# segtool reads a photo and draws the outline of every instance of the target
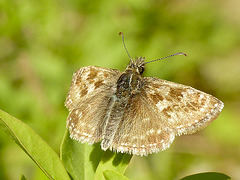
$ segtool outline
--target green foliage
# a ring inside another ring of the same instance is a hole
[[[39,167],[45,174],[49,179],[61,179],[66,180],[70,179],[63,165],[58,156],[46,142],[40,138],[38,134],[37,134],[28,126],[19,120],[13,117],[6,113],[1,110],[0,113],[1,120],[0,122],[0,126],[24,151]]]
[[[106,180],[114,180],[112,179],[117,180],[128,180],[128,178],[127,178],[121,174],[116,171],[112,170],[105,170],[103,173],[104,176]]]
[[[99,180],[103,179],[104,180],[103,173],[104,172],[107,170],[117,171],[118,172],[122,174],[125,172],[126,168],[130,161],[132,157],[132,155],[126,154],[118,154],[108,151],[103,155],[101,162],[100,162],[96,171],[96,175],[98,178],[95,178],[96,180],[99,178],[100,179]],[[116,177],[118,175],[117,173]],[[114,175],[115,177],[115,174]]]
[[[101,159],[103,152],[100,148],[99,144],[96,144],[92,146],[86,144],[82,144],[76,141],[71,139],[69,136],[68,131],[66,131],[62,144],[61,149],[61,159],[63,162],[72,179],[76,180],[87,179],[93,179],[96,170],[99,162]]]
[[[182,180],[229,180],[232,179],[228,176],[224,174],[220,173],[210,172],[206,172],[208,173],[201,173],[188,176],[181,179]]]
[[[24,175],[21,175],[19,179],[20,180],[27,180]]]

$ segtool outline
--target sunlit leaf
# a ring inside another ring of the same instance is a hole
[[[23,175],[21,175],[19,179],[20,180],[27,180],[25,176]]]
[[[103,175],[103,172],[106,170],[114,170],[122,174],[124,173],[132,157],[133,156],[128,154],[122,153],[115,153],[109,150],[105,152],[98,166],[95,176],[95,180],[105,179]]]
[[[12,116],[1,110],[0,111],[0,127],[21,147],[24,151],[39,167],[46,175],[49,179],[67,180],[70,178],[69,177],[60,159],[53,149],[31,128],[27,125],[16,118]]]
[[[112,170],[105,170],[103,173],[104,176],[106,180],[130,180],[125,176],[116,171]]]
[[[98,144],[90,145],[83,143],[77,142],[77,141],[70,138],[69,135],[68,131],[66,131],[61,147],[61,158],[63,163],[71,177],[75,180],[78,180],[93,179],[94,177],[95,172],[104,151],[103,152],[100,148],[99,142]]]
[[[228,180],[232,179],[228,176],[222,173],[212,172],[206,172],[208,173],[203,173],[195,174],[188,176],[185,177],[180,180]]]

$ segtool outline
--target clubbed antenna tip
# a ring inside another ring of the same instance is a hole
[[[187,57],[189,56],[185,53],[181,52],[180,52],[175,55],[183,55]]]

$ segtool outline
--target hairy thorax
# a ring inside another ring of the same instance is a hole
[[[132,95],[140,92],[142,87],[143,87],[143,83],[142,76],[138,73],[132,69],[127,69],[119,78],[117,82],[117,89],[116,94],[117,98],[123,99],[127,99],[128,98]]]

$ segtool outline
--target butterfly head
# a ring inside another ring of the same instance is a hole
[[[138,58],[134,61],[131,60],[130,64],[127,66],[127,69],[137,72],[138,74],[142,74],[144,72],[145,68],[145,63],[144,65],[145,57],[140,57]]]

